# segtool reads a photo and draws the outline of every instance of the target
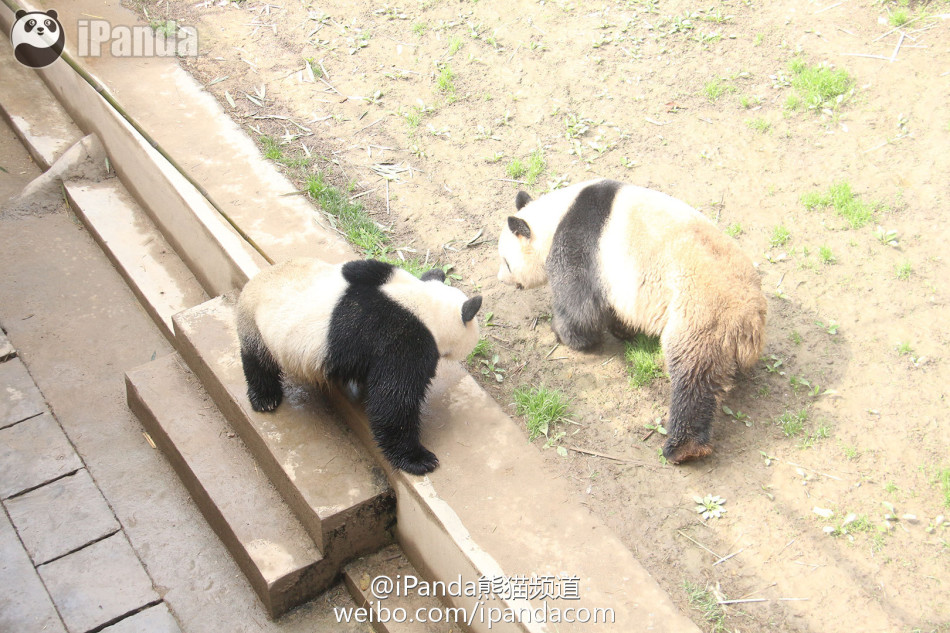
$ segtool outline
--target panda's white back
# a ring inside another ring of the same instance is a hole
[[[300,259],[290,261],[268,269],[249,282],[242,296],[251,309],[263,340],[285,372],[301,381],[322,380],[322,364],[326,357],[328,332],[333,311],[348,285],[341,273],[340,267],[311,259]]]

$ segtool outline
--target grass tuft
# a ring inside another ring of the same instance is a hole
[[[550,432],[555,424],[564,421],[569,407],[568,399],[559,390],[551,389],[542,385],[538,387],[521,386],[512,393],[515,400],[517,414],[525,417],[530,442],[541,436],[549,437]]]
[[[812,210],[830,207],[834,209],[837,214],[845,219],[851,228],[858,228],[862,227],[872,220],[877,206],[867,203],[854,194],[850,184],[844,180],[830,186],[827,192],[814,191],[801,196],[801,201],[807,209]]]
[[[810,66],[800,57],[796,57],[789,62],[789,69],[793,76],[791,84],[796,93],[786,103],[786,107],[792,110],[804,107],[818,111],[825,109],[835,110],[853,88],[855,83],[854,79],[845,71],[841,69],[833,69],[826,65],[818,65]]]
[[[625,357],[631,385],[638,388],[649,385],[654,379],[664,376],[662,359],[663,355],[659,339],[642,333],[637,333],[632,340],[625,343]]]
[[[802,434],[804,430],[804,426],[808,419],[808,411],[804,408],[797,412],[793,412],[787,410],[776,420],[782,429],[783,434],[787,437],[794,437]]]
[[[707,588],[686,580],[683,583],[683,587],[686,592],[691,607],[701,612],[706,622],[711,625],[710,633],[721,633],[725,631],[725,614],[714,593]]]
[[[306,189],[311,198],[317,201],[326,213],[334,218],[340,231],[342,231],[349,241],[362,249],[366,255],[377,257],[385,253],[385,245],[389,240],[388,236],[369,216],[361,204],[351,201],[342,191],[326,182],[323,172],[307,177]]]

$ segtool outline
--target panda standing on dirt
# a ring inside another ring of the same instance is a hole
[[[260,272],[244,286],[237,303],[236,315],[242,362],[252,409],[262,412],[273,411],[282,402],[282,375],[309,384],[333,382],[342,385],[354,382],[365,388],[367,414],[374,439],[392,466],[420,476],[437,468],[438,458],[420,443],[419,413],[440,358],[456,361],[465,359],[480,338],[475,316],[481,305],[481,296],[468,298],[459,290],[444,284],[445,273],[436,268],[417,278],[406,271],[377,260],[358,260],[335,266],[312,258],[300,258],[278,264]]]
[[[553,330],[560,341],[573,349],[588,350],[601,342],[605,328],[622,340],[639,331],[660,337],[673,387],[664,455],[673,464],[711,454],[711,424],[721,396],[731,388],[737,372],[751,368],[759,359],[764,345],[767,307],[759,276],[748,257],[704,216],[684,203],[662,193],[606,179],[583,182],[533,199],[523,191],[516,196],[516,215],[508,216],[499,239],[500,281],[522,288],[533,288],[550,281],[553,297]]]

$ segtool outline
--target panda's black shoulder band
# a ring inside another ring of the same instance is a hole
[[[386,283],[390,278],[395,267],[390,264],[376,260],[369,259],[367,260],[356,260],[348,262],[342,266],[342,274],[345,280],[352,285],[380,286]]]

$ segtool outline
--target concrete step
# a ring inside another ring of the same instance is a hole
[[[166,455],[208,522],[228,549],[273,618],[325,591],[339,576],[338,562],[324,558],[298,520],[294,517],[271,484],[257,467],[254,458],[217,410],[196,379],[177,354],[171,354],[128,372],[126,378],[128,405],[140,420],[157,447]]]
[[[64,186],[70,206],[83,222],[165,336],[173,342],[172,316],[176,313],[204,302],[208,297],[194,276],[177,255],[145,212],[136,202],[116,177],[101,182],[81,181],[66,181]]]
[[[8,61],[0,65],[0,110],[37,164],[44,170],[48,169],[67,149],[82,138],[83,134],[52,95],[34,70],[13,61],[13,48],[9,40],[4,37],[0,39],[0,57]]]
[[[244,440],[264,471],[325,554],[344,559],[377,550],[391,541],[395,514],[395,497],[382,470],[376,466],[359,441],[327,406],[321,394],[300,389],[288,393],[282,406],[273,413],[255,413],[248,402],[232,307],[228,300],[220,297],[174,316],[173,320],[179,352],[198,377],[221,411]]]
[[[433,584],[426,582],[408,560],[398,546],[392,545],[378,552],[357,559],[344,566],[344,583],[355,602],[364,612],[375,633],[443,633],[462,630],[462,626],[447,614],[445,605],[432,594]],[[393,582],[393,590],[386,591],[387,584],[381,585],[374,581]]]

